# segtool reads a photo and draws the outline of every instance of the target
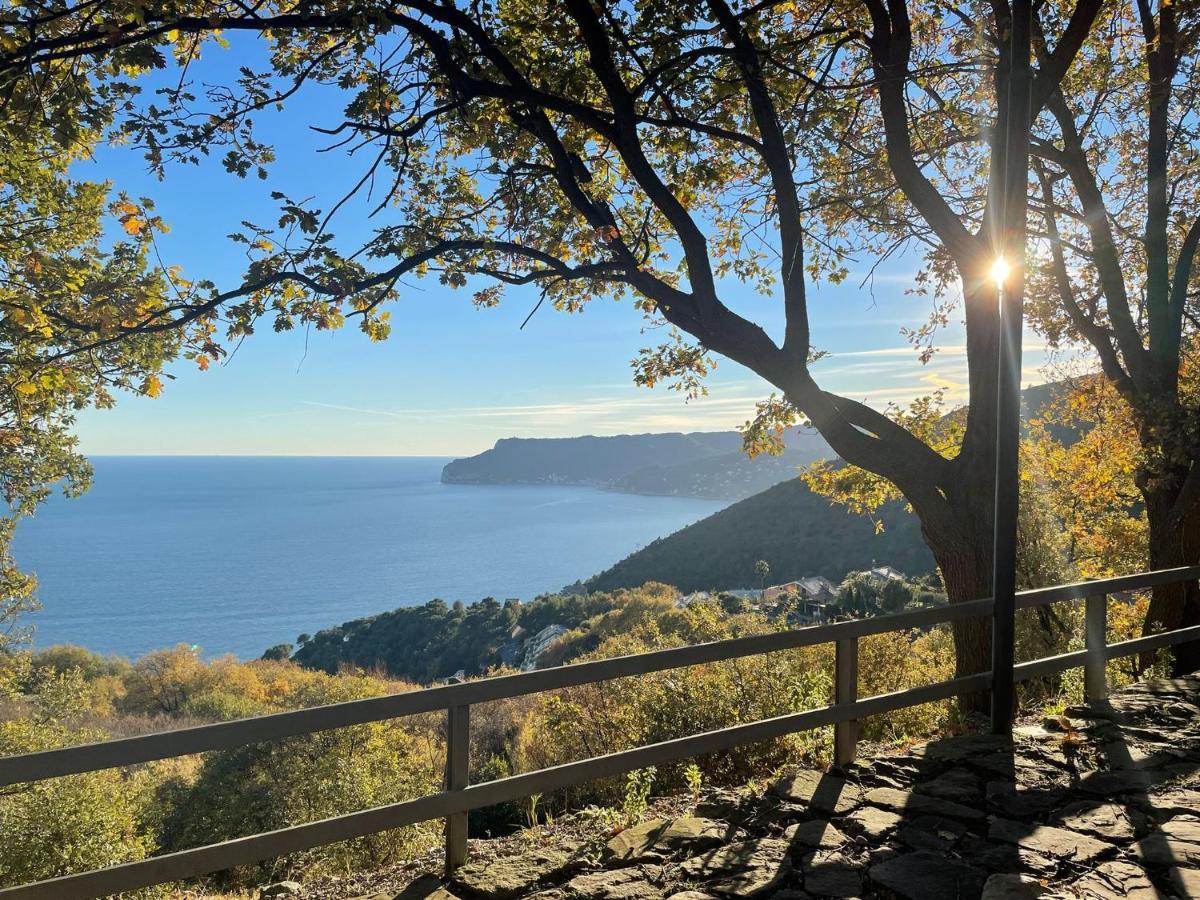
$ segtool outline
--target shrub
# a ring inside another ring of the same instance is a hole
[[[834,649],[829,643],[810,647],[571,688],[542,696],[522,727],[515,753],[521,768],[529,770],[823,706],[832,701]],[[860,690],[863,696],[886,693],[952,677],[953,655],[948,636],[936,631],[923,635],[916,632],[882,634],[860,641]],[[629,632],[608,638],[593,655],[595,659],[765,631],[784,626],[754,614],[724,616],[716,604],[697,603],[668,620],[673,630],[664,630],[664,621],[652,616],[631,625]],[[832,729],[822,728],[710,755],[696,761],[707,780],[718,785],[741,784],[794,762],[817,764],[830,759]],[[949,721],[948,702],[904,710],[863,722],[861,734],[865,740],[899,740],[929,733]],[[560,802],[595,802],[619,804],[622,796],[619,778],[560,795]],[[659,768],[657,785],[665,792],[689,790],[688,761]]]
[[[139,815],[144,801],[141,782],[113,770],[49,779],[16,786],[0,794],[0,886],[40,880],[144,858],[154,849],[154,843]],[[0,723],[0,755],[34,752],[61,746],[104,739],[104,733],[70,727],[50,716],[62,713],[70,687],[81,684],[77,669],[45,678],[30,699],[28,715]]]
[[[159,789],[159,802],[166,808],[161,837],[165,849],[173,850],[231,839],[238,836],[277,829],[411,798],[440,789],[440,753],[431,753],[411,731],[395,723],[373,723],[303,737],[253,745],[206,756],[193,783],[172,778]],[[389,864],[430,845],[436,834],[436,823],[398,829],[300,853],[287,858],[231,872],[222,877],[231,883],[253,883],[264,878],[274,880],[302,872],[345,871]],[[295,705],[305,706],[376,696],[388,688],[387,682],[366,677],[319,675],[290,696]]]

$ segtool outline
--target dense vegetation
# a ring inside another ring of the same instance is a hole
[[[544,596],[524,604],[511,599],[502,603],[490,598],[466,605],[459,601],[450,606],[438,598],[421,606],[407,607],[350,621],[334,628],[323,630],[301,642],[293,658],[303,665],[335,673],[346,665],[380,671],[421,683],[429,683],[460,671],[476,676],[502,664],[501,651],[511,640],[515,628],[532,635],[554,623],[572,629],[612,609],[616,599],[606,594]]]
[[[677,589],[653,581],[632,590],[544,595],[526,603],[510,599],[501,604],[491,597],[469,604],[433,600],[421,606],[404,607],[317,632],[316,636],[302,635],[298,649],[283,644],[265,651],[264,659],[288,660],[333,674],[348,668],[382,672],[392,677],[428,684],[461,672],[469,678],[525,662],[526,640],[552,624],[566,629],[536,659],[537,668],[567,662],[594,651],[611,636],[622,633],[647,613],[646,602],[665,609],[679,598]],[[846,578],[832,606],[831,615],[869,615],[897,611],[907,605],[946,602],[934,576],[921,582],[883,579],[859,571]],[[765,620],[773,624],[794,622],[797,597],[787,595],[756,607]],[[728,614],[743,612],[750,608],[743,599],[717,594],[714,599]]]
[[[440,785],[439,722],[418,718],[360,726],[219,753],[54,779],[6,789],[0,796],[0,886],[41,879],[348,812],[425,793]],[[149,654],[133,663],[70,646],[0,656],[0,755],[16,753],[407,690],[411,684],[354,673],[333,676],[278,662],[240,663],[228,657],[205,663],[193,649],[182,646]],[[383,864],[429,845],[437,831],[433,825],[405,828],[219,876],[224,883],[255,882],[296,870],[337,871]]]
[[[822,575],[837,582],[849,571],[870,568],[874,562],[887,563],[911,575],[932,571],[934,560],[921,538],[919,522],[898,503],[889,504],[875,515],[887,526],[879,534],[870,518],[849,514],[813,492],[802,479],[794,478],[734,505],[673,534],[657,540],[586,582],[587,589],[601,591],[637,585],[651,579],[666,582],[685,590],[728,589],[756,586],[755,562],[763,558],[769,563],[772,581],[779,583],[810,575]]]
[[[776,457],[749,458],[741,452],[742,438],[737,432],[662,433],[600,437],[589,436],[557,439],[504,439],[484,453],[450,462],[443,470],[442,480],[449,483],[506,484],[583,484],[634,493],[702,497],[717,499],[741,499],[794,476],[798,467],[832,455],[827,443],[814,432],[797,429],[788,435],[785,451]]]

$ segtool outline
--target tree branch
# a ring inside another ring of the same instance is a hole
[[[752,113],[762,141],[761,154],[769,173],[779,225],[781,264],[780,278],[783,291],[786,321],[783,352],[806,365],[811,348],[804,276],[804,237],[790,151],[773,101],[762,72],[759,51],[725,0],[708,0],[715,16],[733,44],[735,59],[748,95]]]
[[[888,9],[881,0],[863,0],[874,24],[868,41],[879,93],[888,163],[901,188],[964,272],[973,268],[983,247],[976,236],[972,235],[917,164],[913,151],[905,93],[910,74],[911,28],[905,0],[894,0]]]

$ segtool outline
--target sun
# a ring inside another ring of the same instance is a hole
[[[997,257],[993,263],[990,271],[991,277],[998,288],[1002,288],[1008,279],[1011,269],[1009,263],[1002,257]]]

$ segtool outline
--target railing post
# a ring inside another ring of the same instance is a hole
[[[1108,693],[1106,675],[1107,617],[1108,595],[1102,595],[1086,597],[1085,614],[1085,650],[1086,648],[1084,693],[1087,703],[1107,700]]]
[[[858,638],[849,638],[836,641],[835,676],[835,700],[837,704],[851,703],[858,699]],[[858,732],[858,721],[836,722],[834,730],[834,762],[838,767],[847,765],[855,760]]]
[[[469,783],[470,705],[450,707],[447,711],[445,787],[449,791],[463,790]],[[466,862],[467,852],[468,813],[464,811],[447,816],[445,826],[445,871],[447,877]]]

